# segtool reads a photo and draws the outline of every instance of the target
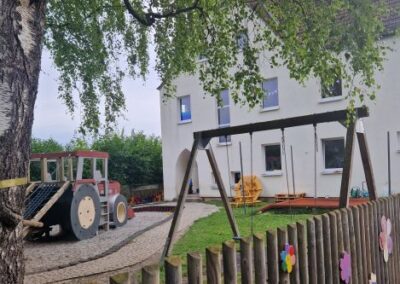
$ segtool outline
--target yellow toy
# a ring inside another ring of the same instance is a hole
[[[231,204],[236,207],[243,206],[243,205],[250,206],[254,206],[255,204],[260,202],[258,199],[263,189],[261,182],[257,176],[244,176],[244,189],[242,192],[242,178],[235,184],[234,193],[235,193]]]

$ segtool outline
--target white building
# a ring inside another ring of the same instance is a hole
[[[178,195],[193,141],[193,132],[217,128],[278,119],[347,108],[348,103],[344,98],[347,90],[342,90],[340,81],[331,95],[324,98],[318,79],[309,80],[305,87],[290,78],[288,70],[284,68],[271,68],[266,64],[261,67],[262,76],[269,79],[264,82],[264,86],[268,89],[262,106],[251,109],[234,105],[229,96],[229,89],[223,92],[224,107],[219,107],[215,98],[204,94],[197,76],[183,75],[176,79],[176,98],[171,98],[165,102],[161,99],[161,115],[163,154],[164,192],[166,200],[176,199]],[[368,102],[370,117],[363,119],[368,142],[378,195],[383,196],[388,194],[388,174],[387,131],[391,136],[392,193],[400,192],[400,40],[392,37],[385,39],[386,43],[393,48],[393,52],[389,53],[384,64],[384,71],[376,74],[377,81],[381,86],[375,102]],[[288,175],[292,191],[292,181],[290,157],[290,145],[293,149],[296,192],[304,192],[310,197],[314,196],[314,132],[313,125],[290,128],[285,130],[288,167],[288,172],[285,172],[285,163],[281,145],[282,134],[280,130],[253,133],[253,174],[260,178],[264,187],[262,197],[272,197],[278,193],[287,193],[286,176]],[[339,197],[344,150],[346,129],[338,123],[325,123],[317,126],[318,137],[317,168],[317,195],[321,197]],[[240,173],[239,142],[242,142],[244,171],[244,175],[250,175],[250,135],[236,135],[231,137],[228,143],[224,143],[224,137],[212,139],[211,143],[229,196],[231,195],[228,185],[232,186]],[[200,151],[197,156],[192,176],[194,190],[198,188],[200,197],[218,197],[219,195],[208,160],[204,151]],[[357,142],[355,139],[352,173],[349,187],[366,187],[364,174]],[[164,92],[160,89],[161,98]],[[227,160],[229,155],[229,170]]]

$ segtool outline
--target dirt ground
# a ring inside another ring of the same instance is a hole
[[[109,283],[109,277],[116,274],[126,272],[132,273],[139,270],[143,266],[152,263],[157,262],[162,251],[171,222],[170,218],[169,220],[144,232],[119,249],[105,256],[59,269],[56,268],[49,271],[34,273],[36,268],[38,272],[45,267],[37,263],[32,254],[27,267],[27,271],[32,271],[31,274],[28,273],[25,278],[25,283],[29,284],[44,283]],[[192,225],[195,220],[208,216],[218,210],[216,206],[202,203],[187,203],[183,212],[178,232],[179,237]],[[102,246],[102,242],[95,241],[89,243],[87,247],[85,245],[81,245],[82,251],[78,254],[83,255],[91,253],[95,246]],[[64,258],[69,256],[68,244],[63,244],[65,251],[63,254]],[[40,263],[46,257],[45,253],[42,253]],[[50,267],[56,266],[51,263]],[[52,250],[47,250],[50,254]],[[56,256],[51,255],[52,259]]]

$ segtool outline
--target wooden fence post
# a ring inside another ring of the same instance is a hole
[[[364,269],[366,269],[363,264],[362,242],[362,236],[360,224],[361,219],[360,212],[358,206],[352,206],[350,209],[352,213],[352,218],[355,242],[356,260],[356,264],[358,272],[357,278],[359,283],[368,283],[368,279],[366,278],[364,273]]]
[[[250,284],[253,282],[253,278],[252,273],[253,275],[252,262],[252,250],[251,245],[252,245],[250,236],[245,238],[241,238],[240,241],[240,252],[241,274],[241,283],[246,284]]]
[[[152,265],[142,268],[142,283],[145,284],[159,284],[160,282],[160,270],[158,265]]]
[[[297,229],[298,239],[298,248],[297,252],[298,260],[298,264],[300,272],[300,283],[309,283],[308,264],[307,240],[307,227],[302,223],[298,222],[296,225]]]
[[[362,261],[364,277],[363,279],[368,283],[369,279],[369,275],[371,270],[371,264],[370,262],[371,260],[369,256],[367,256],[368,253],[371,248],[367,245],[367,234],[369,234],[369,224],[366,223],[366,212],[364,204],[363,204],[358,207],[359,208],[360,224],[361,249],[362,255]]]
[[[269,283],[278,283],[279,281],[279,265],[276,264],[279,263],[278,243],[277,234],[276,230],[268,230],[266,234],[267,234],[267,260],[268,258],[267,267],[268,279]]]
[[[398,281],[396,281],[396,276],[397,272],[395,269],[395,262],[397,258],[396,253],[395,246],[394,244],[396,240],[397,233],[395,221],[396,216],[393,213],[393,196],[389,196],[387,202],[388,214],[392,225],[391,236],[393,244],[391,257],[390,261],[391,279],[392,283],[398,283]]]
[[[380,254],[381,272],[383,277],[382,280],[383,282],[381,283],[389,283],[388,271],[387,264],[385,263],[382,250],[380,250]],[[382,229],[381,228],[381,220],[382,216],[386,215],[384,203],[383,198],[382,198],[378,200],[378,225],[379,223],[378,230],[378,237]]]
[[[373,241],[376,245],[374,253],[375,257],[376,265],[375,270],[376,268],[376,272],[378,283],[384,283],[383,280],[383,276],[382,265],[383,259],[381,256],[381,254],[379,246],[380,216],[379,207],[379,202],[378,200],[373,202],[373,207],[371,219],[372,220],[371,224],[373,224],[373,233],[371,236],[373,237]]]
[[[330,229],[331,249],[331,255],[332,277],[332,283],[340,283],[339,270],[339,256],[341,251],[339,247],[338,232],[341,226],[338,225],[337,216],[338,215],[334,212],[328,212]]]
[[[220,249],[217,247],[208,247],[210,248],[206,248],[206,265],[207,283],[216,284],[220,284],[221,282],[221,256]]]
[[[362,211],[362,222],[361,226],[365,227],[364,228],[364,241],[365,259],[367,272],[367,276],[369,279],[371,272],[374,272],[374,268],[373,270],[374,265],[374,261],[373,252],[372,252],[374,249],[373,245],[371,241],[371,226],[369,217],[370,211],[372,205],[373,204],[369,203],[367,204],[363,204],[361,205]]]
[[[192,253],[188,253],[187,256],[187,261],[188,279],[188,283],[191,284],[201,284],[203,283],[202,262],[202,258],[200,253],[198,252],[194,252]]]
[[[309,283],[316,284],[318,284],[317,260],[316,240],[315,229],[315,223],[313,219],[308,219],[307,222],[307,237],[308,245],[307,243],[308,249],[308,261],[309,267],[308,265],[309,273]]]
[[[168,284],[178,284],[182,283],[182,263],[180,257],[176,256],[170,256],[165,259],[165,282]]]
[[[397,260],[395,262],[395,269],[396,271],[400,271],[400,235],[399,237],[400,231],[400,218],[396,217],[394,220],[394,221],[396,224],[396,229],[397,227],[396,233],[396,237],[394,241],[395,252],[397,256]],[[396,194],[394,197],[394,214],[395,216],[399,216],[400,214],[400,194]],[[397,278],[400,282],[400,272],[397,276]]]
[[[394,233],[391,233],[395,236],[393,240],[393,245],[394,243],[393,249],[395,256],[396,256],[394,262],[394,269],[396,272],[396,281],[399,282],[400,280],[400,273],[397,271],[400,271],[400,255],[399,246],[400,238],[399,240],[400,229],[399,225],[400,219],[399,217],[400,213],[398,209],[398,196],[400,195],[394,195],[392,198],[392,208],[393,212],[392,213],[394,217],[392,222],[395,224],[394,227]]]
[[[235,241],[231,240],[227,241],[222,244],[223,260],[223,265],[224,283],[227,284],[236,284],[237,282],[237,274],[236,253],[236,246]]]
[[[324,284],[325,282],[325,264],[323,237],[323,227],[322,220],[320,216],[316,216],[315,218],[314,216],[315,228],[315,236],[316,246],[317,264],[316,268],[317,272],[317,280],[319,284]]]
[[[288,241],[287,231],[283,228],[279,228],[277,229],[278,241],[278,259],[279,261],[275,264],[278,266],[279,272],[279,279],[280,283],[289,283],[289,277],[288,272],[282,270],[281,265],[282,261],[280,256],[281,252],[285,249],[285,246]]]
[[[322,230],[324,256],[325,270],[325,283],[330,284],[334,283],[333,282],[332,269],[332,258],[331,249],[333,248],[333,244],[331,238],[329,214],[325,214],[321,216],[322,220]]]
[[[267,278],[266,265],[266,257],[265,250],[266,252],[265,238],[260,234],[254,234],[253,237],[254,262],[255,278],[255,283],[257,284],[266,283]]]
[[[287,226],[288,234],[288,241],[291,246],[292,244],[295,249],[296,262],[293,268],[293,270],[289,277],[290,277],[290,282],[293,283],[300,283],[300,273],[299,252],[298,238],[297,229],[296,225],[292,224]]]

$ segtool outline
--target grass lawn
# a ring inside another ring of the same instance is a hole
[[[221,245],[224,241],[232,239],[232,232],[224,209],[221,202],[208,202],[220,207],[219,211],[205,218],[196,221],[186,234],[175,244],[172,254],[180,256],[183,262],[183,273],[186,274],[186,253],[193,252],[197,251],[203,253],[203,264],[204,262],[205,248],[209,246]],[[303,210],[292,210],[292,214],[287,211],[271,211],[266,213],[253,215],[253,227],[254,233],[263,233],[267,230],[273,228],[281,227],[294,222],[305,220],[313,215],[322,213],[321,211]],[[238,224],[241,236],[251,236],[251,213],[256,211],[267,203],[260,203],[256,208],[247,207],[245,214],[243,208],[237,208],[233,209],[236,220]]]

